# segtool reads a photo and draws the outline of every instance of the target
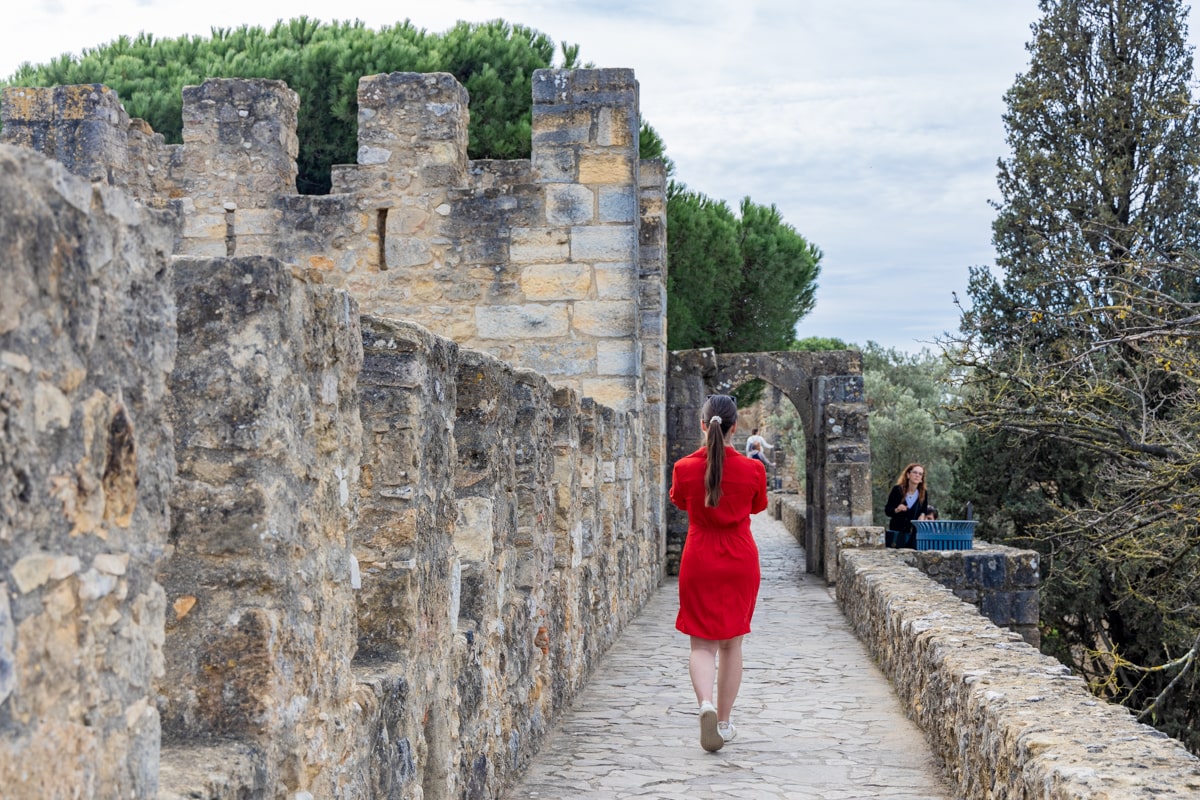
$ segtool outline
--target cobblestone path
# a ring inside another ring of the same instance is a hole
[[[824,581],[804,572],[804,551],[778,521],[763,513],[753,517],[753,530],[761,552],[763,583],[751,633],[744,643],[745,678],[732,716],[739,736],[715,754],[701,750],[695,700],[687,674],[688,640],[673,628],[678,600],[674,580],[665,582],[600,663],[591,680],[548,739],[521,782],[507,793],[506,800],[649,798],[700,800],[722,798],[809,800],[953,800],[918,729],[905,716],[891,688],[845,621]]]

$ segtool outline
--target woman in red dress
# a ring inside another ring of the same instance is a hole
[[[690,637],[689,673],[700,707],[701,746],[708,751],[718,750],[737,733],[729,720],[742,678],[742,638],[748,633],[760,583],[759,552],[750,531],[750,516],[767,508],[766,468],[759,461],[743,456],[728,444],[737,422],[736,400],[728,395],[710,395],[701,412],[700,425],[705,437],[703,447],[675,463],[669,497],[675,505],[688,514],[689,526],[682,555],[679,574],[680,607],[675,627]],[[714,681],[716,685],[717,705],[713,705]]]

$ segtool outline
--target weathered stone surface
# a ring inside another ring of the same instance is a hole
[[[598,339],[619,338],[630,341],[636,341],[637,323],[636,306],[630,301],[603,300],[579,302],[574,305],[572,317],[572,329],[580,333]]]
[[[478,337],[484,340],[541,339],[565,336],[568,331],[568,308],[563,303],[550,304],[528,304],[517,306],[483,307],[475,309]]]
[[[159,686],[165,733],[175,741],[230,737],[258,747],[268,786],[277,794],[304,790],[328,796],[345,744],[345,708],[353,688],[349,667],[356,640],[349,532],[355,517],[362,440],[357,380],[363,359],[357,307],[347,294],[295,278],[288,267],[272,258],[177,261],[175,288],[178,307],[179,353],[171,380],[178,474],[172,498],[171,554],[159,576],[175,612],[167,621],[167,677]],[[196,598],[184,617],[179,615],[178,598]]]
[[[627,262],[636,248],[636,229],[630,225],[597,226],[577,227],[571,229],[570,240],[570,255],[573,260],[587,262]]]
[[[518,342],[554,338],[562,346],[614,334],[533,326],[527,329],[475,325],[470,308],[506,309],[529,302],[635,301],[640,323],[619,334],[644,340],[648,362],[637,372],[620,407],[646,411],[642,388],[657,419],[662,421],[665,319],[665,177],[660,164],[638,158],[638,86],[630,70],[545,70],[536,76],[532,158],[528,162],[467,161],[467,91],[448,74],[395,73],[362,77],[358,86],[359,163],[332,168],[333,196],[296,196],[297,95],[277,80],[213,79],[184,92],[184,144],[168,146],[143,123],[124,116],[118,98],[104,86],[15,89],[5,95],[5,135],[22,144],[55,153],[79,174],[127,188],[147,204],[175,207],[183,226],[174,253],[200,258],[269,255],[321,274],[328,285],[349,290],[367,312],[418,322],[437,334],[528,366]],[[583,282],[580,270],[599,266],[605,270]],[[570,368],[548,375],[553,380],[577,372]],[[522,274],[520,267],[544,266],[544,270]],[[652,432],[661,439],[664,427],[656,422]]]
[[[565,230],[543,229],[514,229],[511,234],[510,255],[515,264],[551,263],[564,263],[570,258],[569,235]]]
[[[532,301],[582,300],[589,297],[592,291],[592,277],[590,268],[586,265],[572,264],[558,264],[556,265],[535,265],[521,269],[520,286],[525,299]]]
[[[551,184],[546,187],[546,217],[549,224],[567,226],[593,223],[595,219],[595,211],[596,195],[589,187],[572,184]]]
[[[273,194],[294,194],[297,170],[295,160],[299,146],[296,130],[300,97],[280,81],[237,79],[210,79],[198,86],[184,87],[183,156],[187,195],[193,199],[198,210],[228,210],[228,202],[241,209],[269,207]]]
[[[92,185],[30,151],[0,145],[0,413],[4,420],[0,447],[0,621],[0,794],[13,797],[155,797],[158,788],[159,716],[153,700],[153,680],[162,673],[164,596],[153,576],[166,540],[174,465],[166,379],[175,358],[174,309],[169,258],[173,235],[170,218],[134,204],[126,195],[102,185]]]
[[[29,147],[51,148],[83,176],[126,188],[148,205],[167,209],[161,255],[187,256],[178,262],[181,350],[170,407],[180,426],[133,430],[165,455],[176,441],[180,479],[159,491],[162,534],[171,493],[174,515],[167,544],[89,553],[28,547],[12,558],[0,620],[0,701],[9,708],[22,691],[20,668],[5,684],[5,664],[21,666],[24,605],[48,593],[44,607],[66,621],[88,604],[122,604],[128,585],[147,583],[137,616],[167,650],[167,674],[120,717],[139,754],[158,747],[157,707],[167,721],[163,768],[145,759],[106,758],[167,797],[493,797],[526,761],[556,717],[661,578],[664,325],[649,319],[655,342],[638,342],[643,317],[664,314],[665,249],[638,250],[661,231],[665,180],[637,155],[637,85],[628,69],[551,76],[566,88],[535,114],[533,158],[518,162],[466,161],[466,92],[449,75],[372,75],[360,83],[360,164],[333,168],[333,194],[317,197],[295,194],[295,94],[280,83],[248,80],[211,81],[184,94],[185,144],[171,146],[120,111],[118,98],[103,87],[72,87],[4,97],[5,132]],[[38,437],[105,431],[112,398],[90,395],[78,411],[78,384],[43,375],[37,349],[0,349],[0,371],[26,380],[29,422]],[[107,505],[87,485],[76,503],[77,537],[136,522],[147,505],[130,503],[131,492],[157,489],[118,470],[101,483]],[[21,324],[20,295],[0,292],[0,337]],[[173,319],[118,339],[140,349],[175,330]],[[58,191],[85,214],[95,203],[86,183],[58,182]],[[645,404],[641,352],[659,359],[652,409]],[[76,747],[79,732],[54,727],[44,739]],[[343,289],[372,314],[359,336],[357,309]],[[367,374],[357,375],[356,347],[365,347]],[[583,161],[596,187],[578,181]],[[91,315],[83,330],[104,330]]]
[[[1041,654],[1014,633],[997,628],[946,589],[915,570],[902,567],[899,551],[874,549],[843,549],[837,589],[839,604],[941,759],[962,797],[1034,797],[1055,800],[1162,798],[1191,798],[1200,795],[1200,761],[1175,740],[1135,721],[1126,709],[1097,700],[1063,664]]]

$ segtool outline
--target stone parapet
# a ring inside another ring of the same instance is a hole
[[[942,760],[959,798],[1041,798],[1045,800],[1192,798],[1200,795],[1200,760],[1186,752],[1182,744],[1135,720],[1126,709],[1097,700],[1063,664],[1039,653],[1016,633],[997,628],[949,590],[899,562],[893,550],[847,549],[840,552],[839,604],[911,715],[925,733],[935,756]]]
[[[99,83],[50,87],[5,87],[0,90],[0,142],[37,150],[63,164],[71,173],[89,180],[123,189],[144,200],[159,195],[164,205],[171,192],[170,174],[171,161],[176,149],[171,147],[142,120],[129,118],[114,91]]]
[[[946,551],[899,550],[901,560],[919,570],[950,590],[960,599],[974,606],[996,625],[1016,632],[1027,642],[1036,648],[1040,645],[1039,556],[1037,552],[988,543],[977,539],[970,550]],[[874,531],[882,538],[882,528],[870,528]]]
[[[198,86],[188,86],[183,89],[182,169],[176,173],[180,180],[179,193],[191,199],[196,213],[223,213],[269,208],[275,194],[295,194],[299,143],[296,133],[300,98],[280,80],[210,79]],[[273,217],[266,217],[256,230],[243,221],[243,236],[273,236],[279,222]]]
[[[539,74],[531,161],[467,161],[465,91],[447,75],[370,75],[360,83],[360,163],[333,168],[333,195],[296,194],[297,95],[278,81],[214,80],[184,91],[184,144],[168,146],[103,86],[4,90],[5,139],[64,161],[65,169],[26,153],[15,156],[49,200],[18,185],[4,195],[34,198],[25,233],[18,203],[0,204],[0,236],[12,267],[0,273],[0,337],[14,337],[0,359],[40,450],[18,435],[8,496],[71,519],[65,533],[38,515],[0,529],[0,643],[0,730],[0,786],[12,775],[90,797],[495,797],[527,761],[557,716],[661,580],[665,394],[665,181],[660,164],[638,158],[637,83],[628,69]],[[54,742],[59,752],[34,762],[75,767],[31,774],[24,766],[37,743]],[[86,639],[75,650],[58,648],[68,627]],[[44,330],[22,337],[44,306]]]
[[[172,496],[171,552],[158,573],[169,603],[165,649],[168,679],[159,686],[164,735],[174,742],[226,738],[255,746],[269,791],[303,788],[320,795],[332,794],[337,766],[346,747],[344,710],[354,690],[349,667],[356,645],[351,539],[358,508],[355,499],[362,445],[358,390],[362,353],[357,307],[347,294],[294,278],[289,268],[273,258],[177,260],[174,272],[180,351],[170,380],[178,473]]]
[[[6,797],[154,797],[158,782],[160,723],[153,684],[163,676],[164,591],[154,578],[168,540],[170,494],[175,470],[167,380],[177,355],[169,259],[172,237],[170,220],[106,185],[92,185],[29,150],[0,145],[0,417],[4,418],[0,443],[0,659],[0,793]]]
[[[10,409],[4,473],[12,503],[0,512],[0,716],[0,779],[21,796],[450,798],[496,796],[519,773],[617,635],[660,583],[659,531],[647,522],[647,450],[640,416],[601,405],[484,353],[465,349],[417,325],[360,314],[351,296],[271,257],[170,259],[174,216],[148,210],[111,187],[89,184],[28,150],[0,147],[3,194],[26,198],[0,215],[0,246],[11,267],[0,278],[0,394]]]

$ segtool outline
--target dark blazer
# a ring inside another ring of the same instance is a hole
[[[889,517],[888,532],[885,538],[887,546],[894,547],[906,547],[911,549],[916,547],[916,541],[915,530],[911,523],[916,520],[923,514],[928,512],[930,505],[930,493],[926,491],[924,501],[918,500],[914,505],[901,512],[896,513],[896,507],[904,502],[904,492],[901,486],[895,484],[890,492],[884,508],[885,515]]]

